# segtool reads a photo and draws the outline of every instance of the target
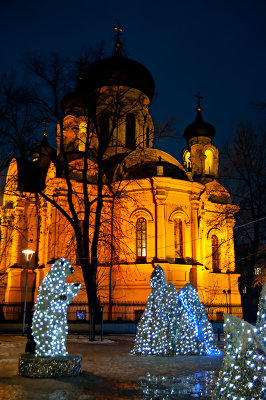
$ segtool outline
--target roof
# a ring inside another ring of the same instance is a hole
[[[202,117],[201,112],[199,109],[195,120],[195,121],[189,125],[187,127],[184,132],[184,136],[187,141],[192,138],[201,136],[206,137],[210,137],[208,138],[213,139],[215,135],[215,128],[210,124],[204,121]]]
[[[99,88],[105,86],[111,86],[116,85],[125,86],[138,89],[147,95],[151,100],[154,95],[155,85],[152,75],[145,66],[134,60],[124,57],[120,53],[116,53],[111,57],[97,61],[90,66],[85,73],[83,78],[79,83],[80,87],[84,85],[92,89]]]
[[[176,165],[170,163],[166,161],[143,161],[139,163],[130,167],[126,172],[125,179],[139,179],[152,177],[159,176],[166,177],[170,177],[174,179],[189,181],[188,177],[184,171]]]
[[[83,76],[79,81],[75,91],[67,94],[64,97],[61,104],[63,110],[72,107],[82,107],[86,101],[86,103],[95,101],[93,94],[96,89],[107,86],[112,86],[116,85],[120,86],[124,86],[137,89],[146,94],[150,100],[154,97],[155,85],[152,75],[146,67],[136,61],[122,56],[120,52],[116,52],[112,57],[102,59],[96,61],[88,67]]]

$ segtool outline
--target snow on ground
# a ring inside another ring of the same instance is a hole
[[[0,400],[76,400],[103,400],[110,399],[114,400],[141,399],[168,399],[172,400],[183,399],[209,399],[216,382],[219,370],[221,366],[222,357],[190,356],[160,357],[153,356],[141,357],[130,355],[134,340],[134,335],[107,336],[102,343],[98,337],[96,342],[91,343],[85,335],[69,335],[67,349],[70,354],[79,354],[83,356],[82,368],[83,372],[81,376],[50,379],[33,379],[17,376],[17,367],[19,354],[24,352],[26,337],[5,334],[0,336]]]
[[[69,344],[70,343],[86,343],[92,345],[109,344],[113,344],[117,342],[115,340],[111,340],[105,337],[101,340],[101,338],[97,337],[96,336],[96,341],[90,342],[88,340],[88,335],[69,335],[67,340]]]

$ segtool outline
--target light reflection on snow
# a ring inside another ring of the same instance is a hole
[[[139,379],[138,385],[134,382],[129,382],[114,380],[108,381],[96,387],[76,389],[63,389],[52,390],[44,385],[43,389],[38,388],[35,392],[29,393],[27,389],[20,385],[7,385],[3,388],[0,387],[0,400],[20,400],[26,398],[52,400],[71,400],[75,399],[80,400],[182,400],[198,398],[202,400],[210,399],[214,390],[217,381],[218,371],[202,371],[200,372],[187,375],[169,376],[165,375],[157,376],[147,373],[146,376]]]
[[[172,376],[154,376],[147,372],[146,377],[140,378],[139,385],[143,392],[143,399],[145,400],[159,398],[160,400],[173,399],[182,399],[185,395],[191,398],[211,398],[213,392],[217,381],[218,375],[218,371],[203,371],[188,375],[182,375],[174,377]]]
[[[47,399],[52,400],[69,400],[70,398],[70,393],[64,390],[56,390],[48,395]]]

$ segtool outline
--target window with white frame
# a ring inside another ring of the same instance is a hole
[[[146,261],[147,251],[147,222],[145,218],[142,217],[137,219],[136,226],[136,249],[137,261]]]

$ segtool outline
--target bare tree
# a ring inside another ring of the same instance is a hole
[[[39,163],[42,157],[52,158],[52,163],[46,166],[46,180],[52,177],[54,184],[50,186],[44,183],[34,189],[40,200],[49,204],[60,213],[66,222],[71,236],[75,241],[79,264],[82,270],[90,309],[90,320],[94,327],[94,311],[97,307],[98,299],[98,288],[100,279],[98,271],[100,250],[103,241],[107,241],[110,252],[109,264],[111,272],[116,259],[117,243],[121,243],[116,215],[120,200],[125,194],[127,183],[121,184],[123,180],[123,168],[128,157],[138,149],[140,155],[145,141],[146,146],[156,134],[149,116],[147,98],[142,93],[123,86],[116,86],[109,89],[91,89],[86,86],[86,77],[81,79],[73,95],[64,99],[63,111],[60,104],[63,92],[74,87],[73,80],[69,79],[69,64],[55,54],[47,58],[34,57],[27,60],[27,69],[29,80],[28,87],[32,88],[29,105],[31,118],[38,123],[45,118],[57,128],[57,144],[60,152],[54,157],[49,154],[39,154]],[[137,111],[141,120],[139,134],[135,142],[122,143],[117,133],[121,125],[125,123],[126,115]],[[16,114],[6,119],[4,111],[3,118],[8,130],[16,121]],[[102,50],[100,46],[94,56],[98,57]],[[88,63],[88,59],[78,64],[84,69],[84,64]],[[90,339],[94,339],[94,330],[92,329]],[[112,279],[110,275],[109,283],[112,287]],[[62,203],[62,196],[67,201]],[[20,109],[20,104],[14,103]]]
[[[265,238],[266,212],[265,206],[266,202],[265,186],[266,184],[266,134],[265,129],[260,130],[254,128],[250,122],[246,122],[240,121],[236,127],[232,142],[224,151],[221,176],[225,183],[230,189],[231,196],[233,200],[240,208],[236,218],[237,224],[235,228],[236,240],[236,244],[247,244],[250,249],[249,259],[247,269],[243,274],[243,280],[242,284],[246,287],[247,293],[247,303],[244,309],[246,319],[250,321],[254,320],[254,311],[252,307],[253,288],[255,281],[254,269],[257,263],[260,252],[260,248]],[[236,259],[236,268],[238,267],[238,263]]]
[[[34,110],[34,95],[30,88],[23,84],[17,84],[15,74],[2,74],[0,81],[0,139],[1,161],[0,168],[3,169],[7,166],[11,158],[15,156],[24,159],[27,157],[27,153],[33,144],[33,134],[36,130],[37,125],[36,120],[33,114]]]
[[[209,290],[208,291],[202,290],[199,291],[199,293],[205,306],[207,315],[209,320],[212,321],[214,320],[213,315],[217,301],[221,292],[219,283],[217,278],[213,283]]]

